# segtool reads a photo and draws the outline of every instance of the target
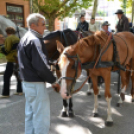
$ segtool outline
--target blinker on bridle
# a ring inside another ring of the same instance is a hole
[[[75,76],[73,77],[61,77],[58,79],[58,83],[60,83],[62,79],[69,80],[73,81],[72,82],[69,90],[67,90],[67,96],[71,95],[72,94],[71,91],[74,86],[75,85],[78,74],[78,68],[82,69],[82,67],[80,59],[78,55],[72,55],[74,56],[67,54],[69,53],[65,53],[63,54],[67,56],[67,58],[70,58],[74,60],[75,62],[73,68],[74,70],[75,68]],[[75,59],[76,58],[78,59]]]

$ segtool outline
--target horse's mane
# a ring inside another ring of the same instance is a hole
[[[70,29],[65,29],[67,30],[59,31],[60,30],[52,32],[48,34],[48,35],[44,37],[44,40],[48,40],[56,37],[61,35],[63,31],[65,34],[68,33],[73,37],[76,38],[76,34]]]
[[[89,42],[94,41],[94,36],[92,35],[87,37],[86,37],[79,40],[76,44],[76,45],[80,45],[78,46],[83,47],[91,45],[91,43]]]
[[[98,45],[103,44],[103,42],[107,40],[108,36],[105,32],[100,31],[96,32],[96,35],[94,35],[88,36],[79,40],[76,44],[77,45],[78,45],[82,48],[86,46],[94,45],[97,44]]]
[[[48,34],[48,35],[44,37],[44,40],[47,40],[57,37],[57,35],[60,35],[60,31],[55,31]]]

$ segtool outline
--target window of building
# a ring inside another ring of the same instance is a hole
[[[6,6],[7,13],[7,17],[13,21],[17,26],[21,26],[24,27],[24,13],[23,6],[10,4],[7,3]]]

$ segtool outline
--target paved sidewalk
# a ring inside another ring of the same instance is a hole
[[[48,91],[50,95],[51,107],[51,124],[50,133],[48,134],[134,134],[134,103],[131,103],[130,90],[131,83],[129,86],[129,88],[126,94],[126,98],[125,102],[120,106],[122,107],[116,107],[116,103],[117,103],[119,98],[117,94],[117,75],[116,73],[112,73],[111,87],[112,97],[113,95],[112,102],[112,108],[114,124],[112,127],[106,127],[105,125],[105,121],[107,117],[107,104],[104,97],[104,85],[102,86],[101,93],[102,97],[99,100],[99,113],[100,117],[94,118],[92,112],[94,103],[94,99],[93,95],[89,96],[85,95],[88,87],[86,83],[82,90],[75,95],[73,97],[75,116],[74,118],[63,118],[59,116],[62,108],[62,100],[59,94],[55,93],[52,88],[48,88]],[[11,80],[11,97],[7,99],[0,99],[0,134],[24,134],[24,120],[25,100],[24,96],[17,96],[13,95],[13,91],[14,93],[16,89],[16,80],[14,76],[13,76]],[[77,88],[81,85],[85,78],[85,72],[83,72],[83,73],[77,82],[76,87]],[[0,75],[0,93],[1,91],[3,82],[2,77],[4,76]]]
[[[6,65],[6,63],[2,63],[4,64],[0,64],[0,75],[2,75],[4,73]]]

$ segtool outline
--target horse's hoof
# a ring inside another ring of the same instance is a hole
[[[109,121],[106,121],[105,124],[108,128],[109,127],[113,126],[113,122]]]
[[[134,102],[134,99],[132,99],[132,102]]]
[[[74,117],[75,116],[73,111],[68,111],[68,114],[70,118]]]
[[[125,94],[124,93],[120,93],[120,96],[123,102],[125,99]]]
[[[101,95],[98,95],[98,98],[101,98]]]
[[[120,107],[120,103],[117,103],[116,106],[119,107]]]
[[[99,114],[98,113],[94,113],[93,116],[94,117],[99,117]]]
[[[62,112],[61,115],[61,117],[68,117],[68,116],[67,112]]]
[[[87,92],[88,97],[89,95],[93,95],[92,94],[91,92]]]

